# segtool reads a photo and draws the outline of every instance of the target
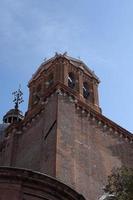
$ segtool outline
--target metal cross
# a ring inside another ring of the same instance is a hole
[[[15,109],[18,109],[19,105],[20,104],[24,101],[23,98],[23,94],[20,87],[19,85],[19,89],[11,94],[14,96],[13,102],[15,103]]]

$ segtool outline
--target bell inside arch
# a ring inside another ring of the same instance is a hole
[[[73,73],[71,71],[68,75],[68,86],[73,89],[75,86],[75,77]]]
[[[88,99],[88,98],[90,95],[89,86],[87,82],[84,82],[83,85],[83,97],[87,99]]]

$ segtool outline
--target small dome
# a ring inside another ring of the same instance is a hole
[[[9,110],[5,115],[3,118],[3,122],[6,123],[12,123],[21,121],[23,119],[23,115],[21,111],[17,109],[14,108],[14,109]]]
[[[18,114],[22,115],[22,112],[20,110],[16,109],[11,109],[5,114],[8,115],[18,115]]]

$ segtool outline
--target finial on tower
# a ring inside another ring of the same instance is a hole
[[[58,52],[55,52],[55,57],[58,57],[59,56]]]
[[[19,104],[20,104],[24,101],[23,98],[23,94],[21,90],[21,86],[19,84],[19,89],[11,94],[15,95],[14,96],[13,102],[15,103],[14,109],[10,109],[4,116],[3,118],[3,122],[8,124],[20,122],[24,117],[23,118],[23,113],[17,108],[19,108]]]
[[[24,101],[23,98],[23,94],[21,90],[21,86],[19,84],[19,89],[11,94],[14,96],[14,100],[13,101],[15,104],[15,109],[17,110],[19,106],[19,104],[20,104]]]
[[[66,50],[63,54],[63,56],[67,56],[67,52]]]

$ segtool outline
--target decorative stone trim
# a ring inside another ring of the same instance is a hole
[[[94,125],[100,127],[98,128],[103,128],[104,131],[108,131],[111,134],[117,135],[121,138],[127,138],[126,141],[128,141],[131,143],[133,143],[133,136],[130,132],[123,128],[119,126],[119,125],[112,121],[107,118],[100,113],[96,111],[80,100],[80,98],[76,91],[72,93],[70,89],[59,82],[45,95],[45,99],[43,100],[44,104],[45,105],[38,105],[41,107],[37,107],[34,111],[33,109],[33,114],[30,110],[31,113],[21,122],[21,128],[25,123],[25,126],[29,127],[30,125],[27,123],[33,123],[39,117],[39,113],[44,112],[45,106],[48,102],[50,97],[54,95],[55,94],[60,95],[65,98],[68,96],[69,101],[75,104],[75,109],[82,114],[86,114],[87,119],[92,121]],[[7,130],[10,134],[11,133],[14,126],[10,126]],[[20,123],[19,126],[15,126],[16,130],[20,127]],[[37,114],[37,118],[36,116]]]
[[[61,90],[59,89],[57,89],[56,92],[57,95],[61,95],[62,97],[63,94]]]
[[[18,134],[18,135],[22,134],[22,131],[17,131],[16,134]]]
[[[77,110],[83,114],[83,113],[87,112],[87,118],[92,121],[95,125],[102,128],[104,132],[110,132],[112,134],[119,136],[121,138],[125,139],[125,141],[132,143],[133,141],[133,135],[129,132],[121,127],[110,120],[104,117],[102,114],[96,113],[96,111],[95,111],[90,108],[88,108],[88,111],[86,108],[82,107],[82,106],[78,100],[77,100],[75,104],[75,106],[76,110]]]

